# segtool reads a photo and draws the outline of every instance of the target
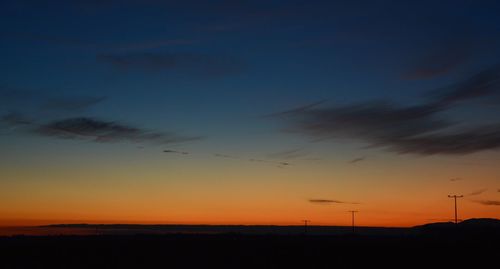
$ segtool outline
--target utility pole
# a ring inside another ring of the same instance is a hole
[[[310,222],[310,220],[302,220],[304,223],[304,234],[307,235],[308,222],[309,224]]]
[[[457,198],[462,198],[465,196],[461,195],[448,195],[449,198],[454,198],[454,206],[455,220],[455,224],[459,223],[458,222],[457,207]]]
[[[354,234],[355,230],[355,213],[359,212],[357,211],[347,211],[350,212],[352,215],[352,231]]]

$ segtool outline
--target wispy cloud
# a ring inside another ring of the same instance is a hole
[[[266,155],[270,158],[277,159],[283,159],[288,160],[293,159],[297,159],[308,155],[308,153],[303,150],[304,149],[299,148],[295,149],[287,150],[273,153]]]
[[[406,72],[401,76],[405,79],[415,80],[418,79],[428,79],[446,75],[458,68],[460,66],[466,63],[471,59],[474,52],[474,49],[470,43],[464,40],[450,40],[439,45],[431,49],[431,50],[427,55],[421,56],[420,60]]]
[[[483,205],[494,206],[500,206],[500,201],[492,200],[476,200],[473,202],[479,203]]]
[[[241,159],[240,157],[232,155],[227,154],[215,153],[214,152],[213,156],[219,158],[235,159]]]
[[[349,163],[353,164],[358,163],[364,161],[365,161],[366,157],[363,156],[363,157],[356,158],[349,161]]]
[[[156,72],[166,71],[200,75],[209,76],[221,76],[239,74],[244,70],[245,66],[241,61],[234,58],[225,56],[195,53],[115,53],[111,54],[101,54],[96,57],[98,61],[108,64],[113,67],[120,70],[127,71]]]
[[[326,199],[310,199],[308,200],[310,203],[321,204],[360,204],[356,202],[347,202],[338,200]]]
[[[54,46],[61,46],[98,51],[103,51],[121,53],[139,51],[145,51],[164,48],[166,47],[185,46],[197,43],[196,40],[185,38],[152,38],[140,41],[128,41],[100,42],[90,41],[75,37],[59,35],[52,35],[40,33],[20,32],[9,32],[7,33],[0,33],[4,38],[23,42],[39,44],[46,44]]]
[[[34,133],[45,136],[67,139],[79,139],[104,143],[125,141],[139,143],[145,142],[161,144],[170,144],[198,140],[202,137],[183,136],[173,133],[149,131],[139,128],[114,122],[104,121],[91,118],[79,117],[81,118],[72,118],[54,121],[49,123],[38,126],[34,131]]]
[[[11,128],[17,128],[15,127],[30,125],[34,123],[34,121],[23,115],[19,113],[13,112],[11,112],[1,117],[0,118],[0,123],[6,125]]]
[[[42,104],[41,108],[45,110],[51,110],[67,112],[76,111],[81,111],[91,107],[98,104],[106,99],[105,97],[97,97],[75,96],[70,97],[58,97],[49,99]]]
[[[467,194],[464,196],[476,196],[481,194],[487,191],[486,187],[485,189],[481,189]]]
[[[262,159],[254,158],[249,158],[232,155],[226,154],[216,153],[211,156],[213,156],[218,158],[231,159],[238,160],[256,163],[264,163],[273,164],[279,167],[284,167],[293,165],[290,162],[280,161]]]
[[[5,108],[13,110],[34,110],[66,113],[69,112],[80,112],[90,108],[106,100],[106,97],[102,96],[86,96],[75,94],[64,93],[58,94],[48,94],[43,91],[45,90],[35,90],[9,87],[5,87],[0,88],[0,104]]]
[[[164,153],[171,153],[184,155],[188,155],[190,153],[185,151],[169,150],[163,150]]]
[[[457,178],[451,178],[450,181],[454,182],[458,181],[462,181],[463,179],[464,178],[460,178],[456,177]]]
[[[443,90],[435,90],[430,92],[431,102],[434,102],[434,106],[444,106],[444,107],[456,104],[456,103],[493,95],[500,93],[500,66],[496,65],[496,66],[483,70],[463,81],[451,85]]]
[[[302,133],[314,137],[316,141],[340,138],[354,139],[363,141],[374,147],[379,147],[399,153],[409,153],[421,155],[448,154],[465,154],[500,148],[500,123],[466,128],[448,128],[455,127],[455,123],[442,118],[445,110],[461,102],[500,93],[500,69],[494,67],[481,72],[462,82],[450,86],[445,92],[437,93],[425,104],[410,106],[399,106],[386,102],[371,102],[340,107],[327,107],[314,104],[272,115],[275,117],[279,117],[292,123],[292,132]]]
[[[121,53],[135,51],[141,51],[161,48],[166,47],[184,45],[190,45],[196,43],[196,41],[191,39],[159,39],[157,40],[152,40],[139,42],[127,43],[123,43],[119,44],[109,45],[107,50],[115,51]]]

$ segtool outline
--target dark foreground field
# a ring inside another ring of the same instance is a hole
[[[391,267],[396,268],[418,267],[432,268],[443,267],[497,268],[500,255],[500,234],[498,228],[465,229],[436,226],[415,228],[414,233],[374,235],[351,234],[337,235],[230,234],[178,234],[55,236],[17,236],[0,238],[0,268],[297,268],[350,268],[354,267],[377,268]]]
[[[146,236],[123,235],[115,236],[12,237],[0,239],[1,268],[287,268],[292,267],[315,268],[344,268],[368,266],[405,268],[411,266],[427,267],[468,265],[472,268],[498,268],[499,246],[500,238],[429,238],[395,238],[344,236],[312,236],[216,235],[156,235]]]

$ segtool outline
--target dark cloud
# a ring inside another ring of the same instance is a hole
[[[399,106],[386,102],[371,102],[340,107],[327,107],[314,104],[272,115],[275,117],[279,117],[292,123],[291,131],[306,134],[312,137],[317,141],[338,138],[343,138],[359,140],[367,143],[371,146],[384,148],[399,153],[409,153],[422,155],[445,154],[465,154],[500,148],[500,124],[487,125],[471,128],[453,128],[455,123],[441,118],[445,110],[461,102],[495,94],[500,91],[500,73],[498,68],[494,67],[481,72],[462,82],[451,86],[444,92],[434,94],[430,101],[421,105],[409,106]]]
[[[479,203],[483,205],[494,206],[500,206],[500,201],[492,200],[476,200],[473,202]]]
[[[163,150],[164,153],[171,153],[178,154],[187,155],[190,153],[188,152],[183,151],[171,150]]]
[[[33,91],[35,90],[7,87],[2,87],[0,90],[0,105],[1,105],[8,109],[17,110],[24,110],[22,111],[37,109],[41,111],[62,112],[62,113],[73,112],[80,112],[98,104],[104,101],[107,97],[85,96],[79,96],[66,93],[64,94],[48,94],[41,90]]]
[[[353,164],[364,161],[364,160],[367,158],[363,156],[363,157],[356,158],[350,161],[348,162],[352,164]]]
[[[25,126],[30,125],[34,123],[34,121],[23,115],[19,113],[12,112],[0,117],[0,123],[1,123],[9,127],[13,128],[21,126]]]
[[[0,105],[7,107],[17,106],[17,105],[21,104],[23,105],[37,100],[42,97],[42,94],[34,91],[18,88],[8,87],[3,85],[0,89]]]
[[[492,150],[500,148],[500,125],[492,125],[490,126],[486,126],[464,130],[453,133],[427,135],[420,137],[415,137],[402,139],[392,142],[388,140],[386,146],[391,150],[401,153],[411,153],[423,155],[429,155],[442,154],[455,155],[468,154],[486,150]]]
[[[277,152],[269,154],[268,153],[268,157],[275,159],[284,159],[288,160],[291,159],[295,159],[303,157],[309,154],[306,152],[303,151],[305,150],[298,148],[300,149],[294,149]]]
[[[482,190],[478,190],[465,195],[466,196],[476,196],[481,194],[487,191],[487,189],[480,189]]]
[[[304,112],[308,111],[310,109],[318,106],[325,103],[327,101],[325,100],[321,100],[319,101],[301,106],[285,111],[263,115],[264,118],[269,117],[286,116]]]
[[[436,106],[447,106],[452,105],[458,102],[465,101],[482,97],[489,96],[500,93],[500,66],[496,66],[484,70],[476,74],[464,81],[455,84],[443,90],[435,91],[430,94],[434,100]]]
[[[310,203],[323,204],[357,204],[359,203],[352,202],[348,202],[336,200],[326,199],[310,199],[308,200]]]
[[[219,158],[237,159],[241,159],[239,157],[231,155],[226,154],[222,154],[216,153],[212,155]]]
[[[80,47],[93,47],[93,45],[87,43],[83,40],[78,38],[74,38],[65,36],[44,34],[42,33],[20,32],[5,32],[1,33],[2,37],[6,39],[11,39],[17,41],[41,44],[59,45],[63,46]]]
[[[110,65],[121,70],[130,70],[150,72],[170,71],[191,74],[214,76],[232,75],[241,73],[244,68],[244,64],[240,61],[231,57],[194,53],[123,53],[119,54],[102,54],[97,56],[97,60]]]
[[[262,162],[265,163],[263,162],[268,162],[268,161],[261,159],[250,158],[249,160],[248,158],[248,161],[253,162]]]
[[[463,180],[463,178],[451,178],[450,181],[454,182]]]
[[[103,43],[104,42],[90,42],[92,41],[71,37],[61,35],[61,36],[27,32],[23,33],[17,32],[10,32],[8,33],[0,33],[0,36],[4,38],[23,42],[39,44],[45,44],[57,46],[71,47],[73,48],[112,52],[117,52],[121,53],[137,51],[147,51],[167,47],[191,45],[197,42],[196,40],[181,38],[155,38],[141,41],[129,42],[120,41]]]
[[[288,162],[277,161],[271,160],[260,159],[254,158],[246,158],[232,155],[216,153],[212,155],[215,157],[228,159],[232,159],[245,161],[257,163],[263,163],[274,164],[278,166],[278,167],[282,167],[291,166],[292,164]]]
[[[403,74],[403,78],[411,80],[424,79],[428,79],[446,75],[458,68],[460,66],[466,63],[471,59],[474,52],[469,42],[460,41],[454,40],[454,42],[446,42],[432,49],[428,54],[424,56],[413,66],[407,72]]]
[[[77,111],[81,111],[93,106],[105,100],[105,97],[60,97],[58,98],[52,98],[48,100],[41,105],[41,108],[45,110],[50,110],[68,112]]]
[[[122,141],[140,143],[145,142],[163,144],[178,143],[200,139],[200,137],[195,137],[183,136],[172,133],[158,132],[152,132],[135,127],[112,122],[98,120],[90,118],[72,118],[56,121],[37,127],[34,132],[40,135],[60,138],[65,139],[80,139],[98,142],[118,142]]]

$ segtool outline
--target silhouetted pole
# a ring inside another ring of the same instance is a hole
[[[309,220],[303,220],[304,224],[304,234],[307,235],[307,231],[308,223],[311,221]]]
[[[359,212],[357,211],[347,211],[350,212],[352,215],[352,231],[354,234],[355,230],[355,213]]]
[[[462,198],[465,196],[461,195],[448,195],[449,198],[454,198],[454,203],[455,219],[455,224],[459,223],[458,222],[457,205],[457,198]]]

